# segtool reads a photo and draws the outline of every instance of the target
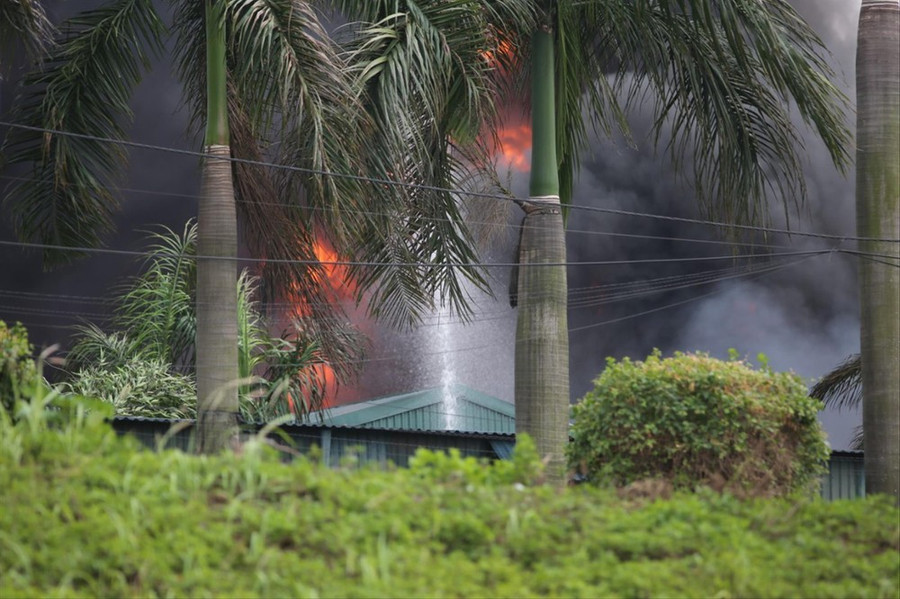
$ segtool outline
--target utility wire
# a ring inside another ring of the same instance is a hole
[[[672,291],[721,282],[757,273],[780,269],[799,261],[786,261],[762,267],[750,266],[735,270],[716,271],[702,276],[690,275],[682,277],[667,277],[650,281],[632,289],[619,286],[621,291],[608,294],[601,288],[590,288],[596,292],[569,299],[567,306],[570,311],[614,303],[629,299],[638,299],[668,291]],[[446,326],[468,325],[508,319],[512,310],[507,308],[500,310],[484,310],[467,317],[441,314],[426,315],[418,329]],[[0,304],[0,309],[6,312],[26,314],[57,318],[67,318],[71,316],[107,321],[115,319],[116,315],[107,313],[62,311],[58,309],[45,309],[7,304]],[[54,301],[72,297],[83,298],[86,296],[68,296],[60,294],[44,294],[24,293],[0,290],[0,296],[22,297],[36,301]],[[279,303],[280,306],[294,307],[302,304]],[[334,322],[342,322],[347,319],[336,317],[330,317]],[[95,298],[108,304],[111,300]],[[84,300],[77,300],[71,303],[80,303]]]
[[[387,266],[400,267],[456,268],[480,267],[487,268],[507,268],[521,266],[518,262],[445,262],[441,263],[413,262],[344,261],[338,260],[309,260],[193,255],[192,259],[201,260],[229,261],[245,263],[266,263],[308,265],[325,265],[371,267]],[[531,266],[608,266],[659,263],[679,263],[724,260],[755,259],[818,254],[845,251],[840,249],[819,249],[776,253],[736,254],[700,257],[631,259],[622,260],[564,262],[550,262],[527,264]],[[40,249],[50,249],[75,253],[90,253],[139,257],[159,256],[159,252],[87,247],[0,240],[0,246]]]
[[[0,120],[0,126],[4,126],[37,132],[71,137],[113,144],[140,149],[158,151],[207,159],[223,160],[235,163],[345,179],[404,188],[446,193],[511,202],[519,202],[523,200],[500,194],[453,189],[437,186],[320,170],[248,159],[212,155],[202,152],[115,139],[40,127],[25,125]],[[680,222],[731,229],[783,234],[842,241],[868,241],[892,243],[900,243],[900,239],[856,237],[807,232],[793,231],[786,229],[748,225],[741,225],[707,220],[650,214],[616,209],[585,206],[572,204],[565,206],[570,209]],[[530,204],[557,204],[528,198]]]
[[[651,314],[696,301],[721,293],[726,289],[720,288],[707,293],[642,311],[611,319],[582,326],[569,328],[569,333],[577,332],[588,329],[617,323]],[[499,341],[473,346],[469,346],[444,350],[419,352],[418,356],[439,356],[491,349],[495,350],[499,347],[506,347],[506,342]],[[409,359],[401,351],[394,351],[389,354],[378,358],[365,358],[358,360],[343,361],[342,364],[366,364],[378,362],[394,362]],[[816,256],[809,256],[779,265],[760,271],[745,274],[749,278],[759,278],[775,271],[795,265],[815,257]],[[296,367],[305,366],[330,365],[330,362],[318,361],[303,363],[297,363]],[[186,370],[191,371],[196,369],[192,366],[187,366]],[[711,281],[705,284],[711,284],[719,281]],[[516,339],[516,343],[524,340]]]
[[[647,240],[670,241],[743,247],[774,249],[786,249],[793,246],[782,244],[732,241],[717,239],[705,239],[670,236],[663,236],[583,229],[574,229],[566,227],[565,231],[566,235],[573,234],[595,236],[606,236]],[[120,187],[109,187],[115,191],[196,199],[202,198],[199,194],[190,194],[156,191],[142,188]],[[307,206],[300,206],[296,203],[276,202],[252,202],[236,198],[236,202],[256,205],[293,208],[301,208],[306,211],[323,212],[329,210],[325,207]],[[465,218],[466,225],[481,225],[494,228],[500,228],[517,230],[522,227],[530,228],[530,226],[517,223],[485,221]],[[344,209],[347,213],[377,216],[390,216],[389,212],[381,211],[351,209]],[[18,177],[7,175],[0,175],[0,179],[16,181],[35,181],[37,177]],[[429,222],[453,222],[449,217],[420,217],[421,220]],[[77,186],[84,187],[85,183],[78,183]]]

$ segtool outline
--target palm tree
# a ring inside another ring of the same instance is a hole
[[[410,96],[428,107],[445,107],[446,90],[469,89],[451,50],[466,40],[459,25],[482,16],[495,35],[495,43],[482,46],[483,54],[507,59],[493,74],[503,78],[516,69],[530,77],[533,141],[530,198],[520,204],[525,214],[520,245],[515,390],[517,430],[534,436],[539,452],[549,460],[551,477],[562,480],[568,417],[568,348],[566,311],[564,209],[572,200],[573,178],[591,128],[600,133],[627,132],[626,112],[650,100],[656,111],[653,142],[664,140],[676,165],[691,164],[701,206],[709,213],[734,222],[766,222],[768,194],[780,197],[788,208],[801,206],[805,193],[797,149],[800,145],[787,102],[792,99],[801,116],[820,135],[838,166],[848,165],[849,134],[843,122],[845,99],[831,83],[820,40],[785,0],[613,0],[502,2],[455,2],[383,0],[343,1],[338,8],[373,31],[354,58],[369,82],[376,122],[391,123],[391,107],[407,108]],[[436,109],[407,112],[401,128],[440,142],[432,156],[444,161],[455,120],[442,120]],[[496,40],[512,53],[507,57]]]
[[[185,0],[176,2],[173,28],[175,56],[195,130],[204,130],[203,196],[199,207],[197,310],[197,376],[202,450],[221,449],[236,421],[238,364],[235,295],[238,212],[251,254],[267,259],[260,272],[266,297],[304,302],[324,344],[342,335],[342,323],[328,299],[334,295],[313,250],[315,236],[326,236],[342,258],[366,258],[365,262],[424,262],[424,267],[357,266],[359,300],[368,289],[377,288],[370,299],[371,311],[397,322],[413,322],[434,303],[435,291],[456,306],[466,307],[463,277],[484,284],[477,268],[451,269],[439,265],[449,261],[471,262],[470,238],[450,197],[423,209],[415,194],[397,192],[399,186],[364,185],[357,179],[326,176],[328,172],[362,175],[367,167],[398,182],[423,180],[418,165],[411,167],[408,130],[397,136],[374,128],[357,100],[357,71],[350,70],[309,2],[298,0]],[[66,22],[48,56],[26,77],[17,105],[17,122],[32,129],[13,128],[3,148],[10,164],[31,166],[31,175],[5,198],[21,238],[67,248],[96,247],[111,228],[116,199],[109,189],[126,160],[121,147],[106,140],[123,140],[129,98],[153,56],[161,54],[168,31],[150,0],[110,0]],[[47,248],[43,253],[46,265],[62,264],[79,256],[78,250]],[[260,162],[272,162],[302,169],[268,169]],[[378,156],[363,154],[379,142]],[[428,168],[446,168],[439,159]],[[231,157],[249,161],[232,164]]]
[[[856,189],[857,227],[861,253],[900,259],[897,244],[878,240],[900,238],[900,47],[897,40],[900,27],[900,0],[863,0],[860,12],[857,55],[857,185]],[[897,262],[875,259],[860,259],[859,276],[861,308],[861,380],[863,395],[863,422],[867,492],[891,494],[900,503],[900,355],[900,272]]]
[[[701,205],[727,219],[748,222],[765,218],[765,194],[772,190],[788,201],[803,197],[795,131],[785,101],[792,97],[802,117],[816,129],[839,165],[847,164],[847,136],[839,109],[843,98],[829,82],[820,41],[784,0],[588,0],[578,3],[532,0],[476,1],[340,0],[335,7],[359,23],[350,30],[350,56],[373,127],[346,127],[345,108],[357,119],[357,104],[328,65],[342,62],[318,36],[304,37],[291,22],[314,28],[315,17],[303,1],[225,1],[228,114],[234,156],[261,157],[260,136],[276,121],[288,134],[284,160],[340,172],[374,172],[386,179],[418,183],[453,182],[484,155],[475,135],[494,121],[496,96],[512,67],[531,67],[534,142],[531,198],[521,204],[526,213],[520,261],[516,399],[520,431],[531,434],[561,480],[568,407],[568,366],[565,306],[564,231],[562,208],[571,201],[574,172],[591,127],[603,133],[626,129],[625,112],[648,98],[656,102],[655,142],[665,133],[674,162],[684,164],[689,150]],[[393,185],[360,187],[334,177],[269,177],[259,167],[238,164],[235,181],[249,213],[251,249],[259,256],[309,255],[309,227],[299,231],[292,211],[262,211],[267,189],[292,193],[303,185],[307,201],[344,255],[369,256],[376,267],[354,267],[361,289],[373,289],[373,313],[413,325],[417,310],[432,305],[432,293],[464,311],[466,299],[455,270],[440,264],[470,262],[474,255],[454,194],[418,188],[397,194]],[[50,240],[65,238],[68,245],[87,245],[108,222],[109,205],[98,176],[87,177],[78,169],[55,169],[58,158],[77,161],[68,140],[31,134],[18,148],[17,160],[40,164],[43,204],[27,192],[17,202],[23,234]],[[103,57],[122,54],[120,79],[90,92],[106,102],[81,102],[78,106],[124,106],[122,87],[134,86],[145,47],[154,47],[160,35],[155,18],[117,23],[115,48],[101,34],[79,42]],[[205,99],[205,76],[196,76],[205,26],[200,3],[183,2],[177,21],[181,65],[191,99]],[[38,127],[51,129],[73,124],[110,137],[120,133],[106,112],[54,123],[74,107],[28,103]],[[281,274],[286,268],[273,260],[267,279],[305,288],[302,268]],[[85,186],[92,192],[83,196],[94,209],[58,219],[74,202],[57,201]],[[149,0],[118,0],[108,10],[148,15]],[[336,206],[362,198],[378,207],[372,219]],[[111,167],[119,157],[107,147],[87,153],[93,164]],[[327,75],[313,87],[298,74],[311,63]],[[286,99],[303,114],[280,122],[274,110]],[[31,79],[32,84],[48,86],[56,65],[51,59],[49,68]],[[468,266],[461,274],[483,285],[479,270]],[[312,47],[321,52],[315,61],[304,61]],[[54,100],[77,97],[70,94],[44,94]],[[361,154],[366,142],[382,151]],[[431,265],[405,266],[426,257]],[[372,133],[372,138],[356,139],[356,132]],[[316,106],[312,124],[304,115]],[[500,46],[513,50],[508,61]],[[108,62],[100,71],[116,72]]]
[[[843,117],[844,98],[829,81],[830,70],[824,62],[820,40],[785,1],[718,0],[620,1],[571,3],[540,1],[541,25],[535,33],[532,51],[533,156],[530,205],[526,204],[521,246],[516,371],[517,430],[531,433],[561,478],[568,408],[564,267],[538,264],[565,262],[563,221],[559,210],[572,200],[572,178],[587,137],[586,113],[598,132],[627,131],[625,113],[650,99],[655,109],[654,142],[668,136],[667,147],[676,166],[691,163],[699,201],[707,213],[736,223],[766,222],[767,195],[773,192],[788,205],[804,198],[797,134],[789,116],[787,100],[793,100],[804,120],[819,133],[837,166],[847,166],[849,141]]]

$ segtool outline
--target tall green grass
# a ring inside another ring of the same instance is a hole
[[[453,455],[420,452],[409,469],[383,470],[351,468],[331,470],[303,458],[286,465],[261,438],[251,439],[236,452],[218,456],[195,456],[175,451],[142,451],[132,439],[118,437],[105,422],[103,407],[65,398],[51,390],[15,405],[16,421],[3,409],[0,420],[0,597],[188,596],[193,597],[546,597],[898,597],[900,556],[900,511],[883,498],[831,503],[811,499],[743,500],[712,493],[676,494],[668,500],[618,496],[613,491],[579,487],[560,490],[540,484],[540,464],[530,444],[522,439],[516,459],[491,465]]]

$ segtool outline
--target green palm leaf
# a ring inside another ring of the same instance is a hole
[[[534,12],[529,2],[482,2],[463,0],[451,2],[337,2],[338,8],[356,23],[347,32],[347,53],[359,79],[362,100],[376,123],[369,146],[378,150],[366,156],[367,171],[386,180],[451,188],[489,164],[487,146],[483,144],[482,133],[495,131],[498,118],[496,102],[504,82],[488,54],[497,49],[499,34],[514,44],[518,31],[532,25]],[[365,193],[372,200],[373,216],[357,237],[357,258],[381,264],[354,268],[354,275],[369,295],[373,313],[396,324],[415,325],[423,312],[433,308],[436,297],[464,316],[469,314],[465,281],[487,290],[485,274],[471,263],[478,262],[471,233],[459,212],[464,196],[435,190],[397,186],[371,186]],[[463,265],[448,268],[447,263]]]
[[[577,4],[560,3],[555,15],[558,46],[559,122],[559,152],[565,201],[571,187],[565,180],[585,146],[587,130],[582,112],[591,114],[595,128],[605,132],[626,126],[622,115],[648,101],[656,108],[655,142],[668,135],[668,150],[677,166],[690,165],[701,205],[710,213],[733,222],[758,222],[767,220],[767,202],[772,193],[799,209],[807,191],[801,173],[800,138],[791,118],[791,100],[802,118],[817,131],[838,167],[849,165],[850,136],[843,118],[848,101],[829,80],[833,75],[823,56],[827,53],[818,37],[784,0],[760,3],[754,0],[636,0],[632,2],[588,1]]]
[[[151,55],[160,49],[163,26],[150,0],[118,0],[96,10],[85,12],[63,25],[59,44],[52,47],[39,68],[27,76],[17,104],[16,120],[22,124],[43,129],[58,130],[103,138],[124,139],[123,121],[130,117],[129,97]],[[32,170],[26,180],[12,188],[4,203],[13,214],[19,238],[55,245],[93,247],[100,244],[102,234],[112,228],[111,216],[117,205],[116,199],[109,191],[110,184],[124,165],[125,155],[119,146],[109,142],[13,128],[6,141],[4,151],[10,164],[24,164]],[[43,253],[47,265],[67,262],[78,256],[77,252],[48,249]]]
[[[9,67],[9,57],[14,54],[14,49],[18,46],[23,46],[27,53],[33,56],[40,55],[52,42],[56,30],[48,19],[42,3],[38,0],[0,0],[0,70]]]
[[[810,396],[820,400],[826,407],[856,409],[860,407],[863,398],[861,380],[861,361],[860,354],[854,354],[838,366],[823,376],[810,390]]]

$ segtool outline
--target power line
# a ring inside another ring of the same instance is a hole
[[[705,239],[670,236],[665,236],[566,228],[565,235],[571,234],[616,237],[646,240],[670,241],[718,245],[726,245],[730,247],[745,247],[775,249],[787,249],[791,245],[733,241],[717,239]],[[157,191],[144,188],[122,187],[108,187],[117,191],[184,198],[199,199],[202,195]],[[529,226],[518,223],[484,221],[465,218],[466,225],[484,225],[490,227],[509,229],[529,228]],[[284,202],[261,202],[236,199],[237,203],[277,207],[300,208],[299,204]],[[390,216],[390,213],[382,211],[353,209],[343,209],[347,213],[380,216]],[[0,179],[16,181],[34,181],[37,177],[18,177],[7,175],[0,175]],[[423,221],[434,222],[452,222],[452,219],[445,217],[420,217]],[[308,206],[302,206],[302,209],[314,212],[327,211],[326,207]],[[84,187],[86,184],[80,182],[74,185]]]
[[[571,333],[616,323],[636,318],[690,303],[695,301],[716,295],[725,291],[720,288],[704,294],[668,304],[664,306],[654,308],[621,317],[577,327],[568,328],[568,332]],[[759,277],[764,276],[771,272],[754,273]],[[795,263],[804,261],[812,256],[796,261]]]
[[[373,267],[387,266],[400,267],[453,268],[479,267],[488,268],[506,268],[524,266],[517,262],[447,262],[439,263],[417,262],[392,262],[284,259],[194,255],[190,257],[199,260],[231,261],[245,263],[258,263],[308,265],[323,265]],[[818,254],[845,251],[840,249],[820,249],[764,254],[735,254],[712,256],[677,258],[656,258],[596,261],[531,263],[526,266],[608,266],[659,263],[680,263],[725,260],[754,259]],[[90,253],[139,257],[159,256],[159,252],[88,247],[0,240],[0,246],[67,251],[73,253]]]
[[[115,139],[40,127],[25,125],[0,120],[0,126],[5,126],[42,133],[46,133],[120,145],[140,149],[158,151],[207,159],[223,160],[235,163],[352,180],[376,184],[438,192],[510,202],[520,202],[524,200],[506,195],[494,193],[471,191],[357,175],[301,167],[248,159],[213,155],[202,152]],[[841,241],[866,241],[892,243],[900,243],[900,239],[857,237],[818,233],[794,231],[778,228],[735,224],[699,219],[650,214],[617,209],[586,206],[572,204],[565,207],[571,210],[580,210],[671,221],[733,229],[770,233],[776,233]],[[528,203],[537,204],[549,203],[538,200],[528,199]]]
[[[737,269],[722,269],[710,272],[659,278],[633,284],[630,289],[628,283],[609,284],[608,288],[617,288],[621,291],[605,294],[606,286],[584,288],[587,292],[569,300],[567,306],[569,311],[614,303],[630,299],[638,299],[664,292],[717,283],[758,273],[781,269],[796,263],[801,260],[787,260],[771,265],[760,267],[750,265]],[[467,317],[439,314],[427,315],[417,328],[465,325],[504,320],[510,317],[511,309],[501,310],[484,310]],[[6,304],[0,304],[0,308],[7,312],[58,318],[75,316],[105,321],[114,320],[116,315],[90,312],[61,311],[57,309],[43,309]],[[71,303],[92,303],[97,300],[107,303],[113,301],[102,298],[91,298],[87,296],[69,296],[61,294],[43,294],[0,290],[0,296],[23,297],[37,301],[53,301],[61,299],[79,298]],[[279,302],[279,307],[291,307],[299,304]],[[336,321],[345,319],[332,317]]]
[[[662,306],[615,318],[578,327],[569,327],[569,333],[604,326],[637,318],[703,299],[724,292],[723,287],[713,291],[682,300],[669,303]],[[507,347],[506,342],[499,341],[490,343],[443,350],[418,352],[417,356],[440,356],[478,351],[490,349],[494,350],[499,347]],[[394,351],[389,354],[376,358],[365,358],[357,360],[341,361],[341,364],[355,364],[362,365],[378,362],[394,362],[408,359],[408,355],[400,351]],[[816,256],[808,256],[797,260],[789,261],[761,270],[738,275],[757,278],[768,275],[775,271],[792,266],[815,257]],[[296,363],[297,367],[305,366],[330,365],[329,362],[319,360],[305,363]],[[721,282],[719,279],[703,283],[710,284]],[[192,371],[195,367],[188,366],[185,370]],[[521,342],[526,340],[516,338],[515,342]]]

